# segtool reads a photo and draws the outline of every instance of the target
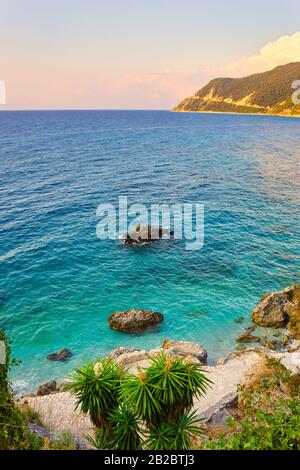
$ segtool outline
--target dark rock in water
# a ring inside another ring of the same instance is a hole
[[[237,342],[242,343],[250,343],[254,342],[259,343],[263,346],[271,350],[275,351],[276,349],[275,343],[265,337],[260,337],[253,335],[247,331],[245,331],[245,332],[239,335],[236,339]]]
[[[68,360],[69,360],[72,355],[72,353],[69,349],[65,348],[59,351],[48,355],[47,358],[48,360],[55,361],[59,361],[64,362]]]
[[[272,293],[265,294],[260,302],[253,311],[252,316],[254,322],[263,327],[286,328],[298,338],[300,339],[300,287],[294,285],[281,291]]]
[[[133,231],[125,235],[123,239],[124,244],[129,245],[133,245],[147,243],[156,241],[164,238],[166,239],[170,239],[174,236],[174,232],[167,229],[161,228],[155,228],[148,225],[143,226],[137,225]]]
[[[240,317],[238,317],[234,319],[234,322],[238,324],[240,324],[244,322],[245,318],[242,316]]]
[[[37,396],[42,396],[49,395],[56,392],[57,390],[57,384],[55,380],[53,380],[48,382],[47,382],[39,386],[36,393]]]
[[[158,326],[163,320],[163,316],[162,313],[139,309],[131,309],[126,311],[113,313],[108,319],[110,327],[115,330],[128,333],[138,333],[150,328]]]
[[[243,343],[260,342],[261,338],[257,336],[251,334],[247,332],[245,332],[241,334],[236,338],[236,342]]]

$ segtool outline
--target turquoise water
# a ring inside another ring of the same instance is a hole
[[[235,317],[244,316],[249,322],[251,310],[265,291],[282,288],[299,279],[300,205],[300,120],[278,117],[169,113],[154,111],[108,111],[54,112],[0,112],[1,207],[0,212],[0,328],[4,328],[13,339],[14,356],[23,362],[12,370],[12,377],[18,391],[29,390],[48,378],[62,379],[77,363],[99,356],[120,345],[147,348],[158,346],[164,338],[184,339],[202,343],[208,350],[211,363],[228,353],[235,346],[235,337],[243,326],[234,322]],[[130,202],[158,203],[201,202],[205,203],[205,245],[201,251],[187,252],[182,242],[164,242],[130,249],[113,241],[100,241],[96,236],[96,207],[103,202],[117,203],[119,195],[127,195]],[[137,336],[125,335],[108,329],[107,317],[114,311],[133,307],[151,309],[163,312],[165,319],[160,331]],[[51,363],[45,356],[63,347],[69,347],[75,354],[68,363]]]

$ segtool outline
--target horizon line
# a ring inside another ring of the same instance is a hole
[[[167,108],[151,109],[153,108],[32,108],[34,109],[29,108],[3,109],[2,110],[0,106],[0,112],[17,112],[24,111],[28,112],[33,111],[84,111],[170,111],[171,113],[171,110]]]

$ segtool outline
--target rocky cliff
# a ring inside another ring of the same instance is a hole
[[[283,66],[279,66],[272,70],[267,72],[254,74],[243,78],[219,78],[212,80],[205,86],[196,92],[194,96],[185,99],[176,106],[172,111],[203,112],[272,114],[279,115],[300,116],[300,104],[294,104],[292,100],[292,96],[295,91],[292,87],[293,82],[300,80],[300,62],[295,62]]]

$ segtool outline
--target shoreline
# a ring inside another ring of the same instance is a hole
[[[245,113],[231,112],[211,111],[196,111],[176,110],[170,110],[170,112],[175,113],[204,114],[211,114],[232,115],[238,115],[259,116],[264,116],[281,117],[296,118],[300,118],[300,114],[298,115],[277,114],[265,113]]]

